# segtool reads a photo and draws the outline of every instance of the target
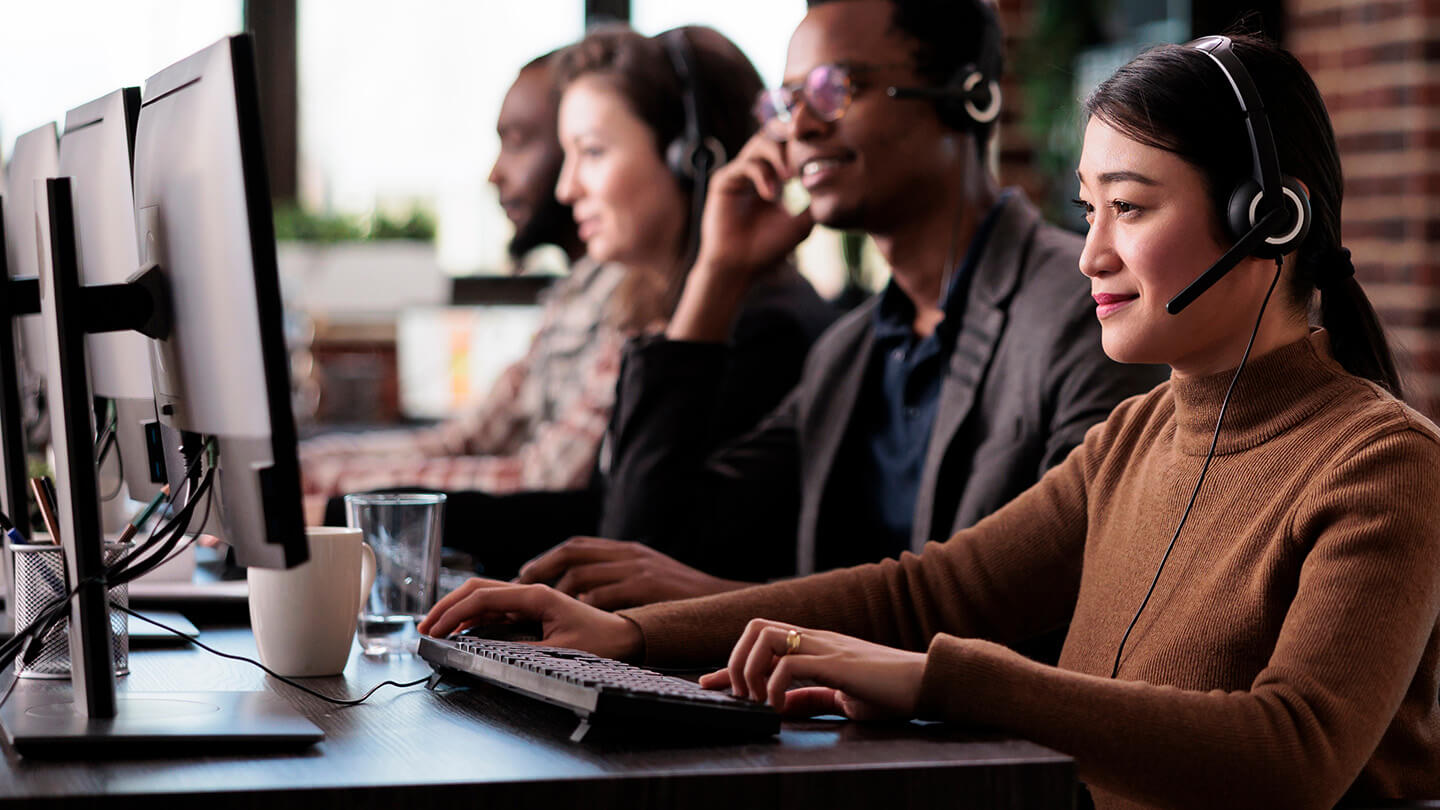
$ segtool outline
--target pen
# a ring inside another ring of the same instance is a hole
[[[45,488],[46,478],[32,478],[30,482],[32,493],[36,500],[42,519],[50,535],[52,543],[57,544],[61,541],[54,506]]]
[[[42,483],[53,514],[58,515],[58,493],[52,479],[47,475],[40,477]],[[59,543],[57,534],[57,538],[56,542]],[[58,527],[58,520],[56,524]]]
[[[25,545],[27,541],[10,519],[2,512],[0,512],[0,530],[3,530],[10,541],[11,545]]]
[[[122,544],[129,542],[138,531],[140,526],[144,524],[154,513],[159,507],[161,503],[169,494],[170,488],[167,483],[151,500],[146,506],[141,509],[123,529],[116,541]]]

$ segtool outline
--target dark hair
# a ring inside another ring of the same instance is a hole
[[[580,41],[561,52],[555,71],[556,88],[560,91],[583,76],[600,75],[615,89],[636,116],[652,131],[663,162],[667,146],[685,131],[685,114],[681,81],[662,37],[683,36],[691,49],[693,91],[700,104],[699,132],[719,141],[727,156],[735,156],[758,128],[751,108],[763,85],[757,70],[743,52],[722,34],[708,27],[686,26],[648,38],[623,25],[610,24],[595,28]],[[681,256],[668,279],[643,279],[630,273],[616,294],[622,328],[637,328],[670,315],[678,299],[693,256]],[[687,216],[685,242],[693,247],[700,235],[690,233],[692,226]],[[690,189],[682,184],[688,197]]]
[[[928,85],[936,88],[948,86],[965,66],[974,65],[990,78],[998,82],[1003,72],[1003,38],[994,8],[984,0],[888,0],[893,7],[892,30],[914,42],[912,54],[917,72]],[[973,130],[982,155],[993,130],[993,124],[975,126]],[[807,8],[838,2],[847,2],[852,0],[807,0]]]
[[[1265,106],[1277,146],[1281,173],[1295,177],[1308,187],[1313,216],[1309,234],[1291,258],[1290,298],[1296,307],[1307,308],[1320,282],[1319,324],[1329,332],[1335,357],[1348,372],[1371,380],[1401,398],[1402,388],[1392,351],[1370,301],[1349,270],[1348,254],[1341,251],[1342,170],[1332,126],[1322,98],[1308,73],[1293,55],[1265,38],[1232,33],[1233,51],[1249,73]],[[1223,72],[1201,51],[1180,45],[1162,45],[1142,53],[1098,86],[1085,101],[1085,110],[1135,141],[1173,153],[1201,171],[1214,207],[1212,222],[1223,245],[1231,242],[1224,225],[1230,191],[1252,174],[1251,148],[1240,106]]]
[[[535,57],[522,66],[520,72],[524,72],[536,68],[548,66],[564,49],[563,47],[554,49]]]

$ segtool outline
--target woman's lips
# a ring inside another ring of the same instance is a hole
[[[1097,317],[1102,319],[1119,310],[1138,299],[1138,294],[1121,294],[1099,293],[1091,295],[1096,303],[1096,311]]]

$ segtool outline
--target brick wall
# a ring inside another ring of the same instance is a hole
[[[1357,273],[1391,335],[1408,356],[1407,390],[1411,403],[1432,417],[1440,413],[1440,38],[1440,3],[1385,0],[1287,0],[1287,45],[1308,68],[1324,96],[1334,124],[1346,178],[1342,236],[1354,255]]]

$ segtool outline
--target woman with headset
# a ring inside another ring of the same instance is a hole
[[[1090,279],[1107,354],[1126,362],[1165,362],[1174,369],[1169,383],[1121,404],[1059,467],[990,518],[919,555],[698,599],[605,614],[544,588],[474,581],[441,601],[420,629],[433,635],[510,612],[543,621],[546,642],[659,664],[729,663],[701,683],[770,702],[789,714],[842,713],[854,718],[921,717],[1004,730],[1073,755],[1098,807],[1332,806],[1340,798],[1440,796],[1440,527],[1428,514],[1440,484],[1440,432],[1402,402],[1393,359],[1340,240],[1342,177],[1333,133],[1319,92],[1294,56],[1263,39],[1218,37],[1150,50],[1122,68],[1090,96],[1077,199],[1091,225],[1079,269]],[[1068,621],[1071,626],[1057,667],[1032,662],[1004,646]]]
[[[571,207],[589,258],[624,265],[628,274],[616,292],[619,326],[641,341],[662,331],[676,304],[699,243],[699,213],[703,208],[710,173],[744,145],[757,127],[750,108],[763,83],[752,64],[734,44],[714,29],[689,26],[647,38],[622,25],[598,28],[561,53],[556,71],[560,99],[558,130],[564,157],[556,198]],[[733,331],[735,354],[718,423],[703,432],[712,445],[753,425],[794,385],[810,344],[836,315],[790,264],[770,269],[766,282],[746,304]],[[617,411],[635,401],[622,366]]]

